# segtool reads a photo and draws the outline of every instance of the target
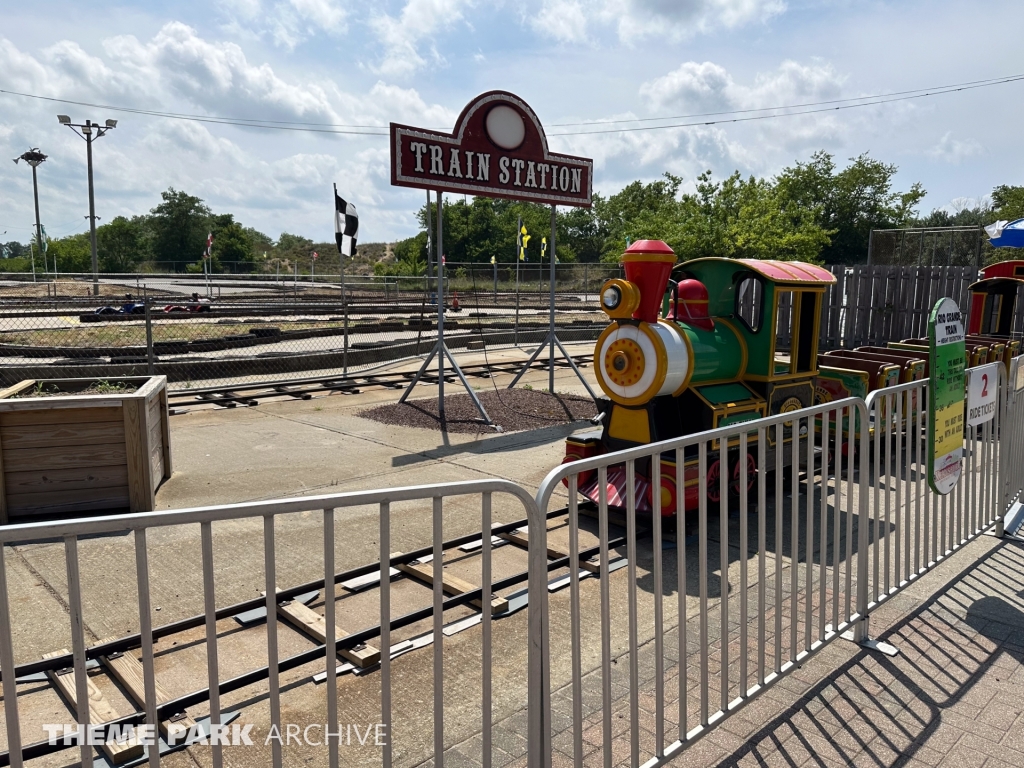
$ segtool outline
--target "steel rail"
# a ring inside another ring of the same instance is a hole
[[[224,402],[243,402],[247,400],[271,398],[285,398],[331,390],[378,386],[383,387],[394,387],[399,384],[406,384],[412,375],[404,372],[368,373],[346,376],[328,376],[260,382],[182,390],[168,390],[168,399],[177,409],[217,403],[213,399],[194,401],[199,396],[248,392],[253,394],[243,397],[224,397]],[[493,373],[516,373],[522,365],[515,361],[498,362],[464,365],[462,370],[476,377],[482,372]],[[592,354],[572,355],[573,362],[580,365],[592,362]],[[543,370],[547,365],[547,361],[531,364],[531,369]],[[568,367],[568,363],[556,361],[559,367]],[[288,387],[287,391],[275,388]]]
[[[140,632],[89,647],[85,651],[86,661],[140,647],[142,638]],[[73,653],[18,665],[13,669],[16,678],[40,672],[53,671],[69,667],[73,660]],[[207,615],[200,614],[156,627],[153,631],[153,641],[205,625]],[[265,606],[265,598],[261,596],[218,609],[214,614],[217,621]],[[277,591],[278,602],[289,600],[299,595],[324,588],[326,580],[320,579]],[[371,563],[336,574],[333,580],[335,584],[372,573],[380,568],[380,563]],[[409,563],[431,554],[434,549],[431,545],[391,558],[390,567]],[[456,548],[482,537],[478,532],[453,538],[442,543],[442,548],[446,550]],[[526,526],[529,520],[523,519],[493,527],[492,535],[510,532]],[[567,514],[567,508],[550,511],[545,518],[552,519]],[[0,681],[5,673],[0,669]],[[496,590],[502,587],[492,586]]]
[[[273,668],[268,665],[241,674],[220,683],[216,689],[201,688],[155,706],[156,720],[162,721],[190,707],[210,701],[211,695],[222,696],[268,679]],[[22,747],[22,759],[26,761],[80,746],[77,737],[66,737],[58,743],[36,742]],[[325,658],[327,645],[319,644],[313,648],[280,660],[275,668],[279,674]],[[86,649],[86,659],[139,647],[139,634]],[[382,635],[382,626],[378,625],[355,632],[335,641],[336,652],[355,647]],[[436,613],[432,604],[391,620],[389,631],[394,631],[433,617]],[[441,613],[482,599],[484,591],[482,587],[444,599],[441,605]],[[528,570],[495,581],[490,586],[491,593],[518,585],[528,580]],[[98,725],[108,728],[117,725],[139,725],[148,719],[145,710],[136,712]],[[549,573],[569,566],[572,556],[565,556],[548,561],[547,569]],[[577,551],[577,560],[584,560],[602,551],[602,544]],[[53,663],[72,659],[69,654],[24,666],[36,667],[44,663],[49,670]],[[627,536],[619,536],[604,543],[605,550],[627,544]],[[286,599],[285,595],[301,594],[302,586],[277,592],[279,602]],[[523,523],[498,525],[492,529],[492,534],[513,530]],[[412,552],[392,560],[392,565],[417,559]],[[0,768],[10,765],[10,753],[0,751]],[[361,575],[379,570],[379,563],[357,569]],[[476,539],[477,534],[456,538],[452,542],[467,543]],[[253,608],[265,605],[265,597],[247,601]],[[157,633],[180,622],[154,630],[153,639],[174,633]],[[564,509],[547,514],[548,520],[569,511]],[[217,619],[231,617],[232,613],[221,615],[227,608],[217,611]],[[419,556],[430,554],[434,548],[426,547]],[[201,616],[196,626],[205,624],[205,616]],[[297,633],[301,632],[287,624],[282,624]],[[66,667],[66,662],[55,668]]]

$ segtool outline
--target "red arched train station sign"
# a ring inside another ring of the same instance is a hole
[[[548,204],[589,207],[592,200],[593,160],[550,152],[542,125],[533,110],[519,97],[505,91],[491,91],[478,96],[461,113],[451,134],[390,123],[392,184],[455,193],[506,198]]]

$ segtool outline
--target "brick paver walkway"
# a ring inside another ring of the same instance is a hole
[[[901,653],[895,658],[864,650],[847,641],[838,640],[676,758],[674,766],[881,766],[947,766],[954,768],[1024,766],[1024,544],[984,536],[961,549],[940,566],[882,605],[872,616],[872,634],[897,646]],[[525,713],[519,713],[496,729],[494,765],[525,766]],[[630,766],[629,703],[618,695],[613,716],[613,765]],[[603,765],[601,720],[595,706],[584,732],[584,765]],[[445,766],[480,766],[479,737],[447,752]],[[645,753],[654,743],[652,696],[641,695],[640,739]],[[554,736],[556,767],[573,765],[571,740],[567,733]],[[561,708],[556,694],[552,719],[558,722]],[[585,683],[585,697],[601,695]]]

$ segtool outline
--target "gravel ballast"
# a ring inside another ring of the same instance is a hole
[[[596,414],[595,404],[590,398],[528,389],[502,389],[498,391],[491,389],[476,393],[494,423],[502,428],[503,432],[524,431],[590,419]],[[438,414],[438,401],[436,397],[378,406],[360,412],[360,416],[387,424],[435,430],[442,429]],[[493,434],[495,430],[480,421],[480,415],[469,395],[464,392],[445,396],[446,429],[450,433]]]

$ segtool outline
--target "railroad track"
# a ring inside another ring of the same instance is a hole
[[[266,400],[295,399],[307,400],[337,392],[344,394],[358,394],[364,389],[377,387],[403,390],[415,375],[414,371],[405,372],[352,374],[348,376],[326,376],[275,382],[266,382],[184,390],[172,390],[168,392],[168,402],[174,413],[211,405],[223,408],[233,408],[239,406],[255,406]],[[468,378],[490,379],[499,374],[516,374],[522,367],[522,361],[503,361],[498,362],[462,365],[462,369]],[[580,368],[592,363],[592,354],[573,355],[573,362]],[[438,373],[428,371],[420,379],[420,383],[438,383]],[[539,360],[530,365],[532,370],[547,370],[548,361]],[[556,368],[569,368],[568,362],[563,358],[555,359]],[[446,383],[457,381],[456,374],[445,374]]]
[[[99,728],[138,726],[146,721],[146,697],[142,664],[138,657],[143,642],[140,633],[98,642],[85,650],[91,726]],[[326,659],[325,594],[334,598],[336,617],[345,601],[380,588],[380,563],[372,563],[335,574],[326,592],[324,578],[277,591],[277,632],[295,632],[315,647],[278,660],[278,674]],[[406,589],[421,590],[424,605],[390,621],[391,660],[434,644],[433,628],[423,632],[423,623],[433,620],[433,545],[405,553],[394,553],[390,559],[390,591],[398,581],[408,582]],[[482,534],[478,532],[446,540],[441,547],[444,564],[442,615],[458,609],[456,618],[444,625],[443,636],[451,636],[482,623],[482,587],[457,576],[454,572],[480,572],[476,561],[482,557]],[[527,519],[492,526],[491,546],[515,549],[491,585],[493,620],[507,618],[527,607],[528,551]],[[162,756],[203,740],[210,734],[209,718],[193,717],[189,708],[199,708],[210,700],[209,677],[196,673],[200,685],[189,693],[172,698],[166,693],[158,673],[155,687]],[[365,627],[342,626],[336,620],[336,674],[372,675],[381,668],[380,625]],[[17,665],[13,671],[19,686],[48,685],[60,692],[72,718],[76,718],[76,689],[72,653],[62,649],[37,661]],[[267,614],[265,596],[216,609],[218,647],[226,646],[229,635],[237,647],[247,646],[239,633],[266,633]],[[205,641],[189,631],[207,627],[207,615],[199,613],[152,629],[153,643],[160,641],[162,658]],[[119,744],[108,739],[94,758],[96,766],[138,766],[147,760],[141,745],[130,741]],[[563,571],[548,582],[551,593],[569,585],[570,550],[548,538],[548,573]],[[124,715],[117,712],[92,680],[100,674],[118,683],[136,709]],[[579,577],[600,577],[600,547],[596,536],[578,546]],[[271,664],[218,682],[220,697],[269,679]],[[56,743],[41,740],[23,745],[22,756],[25,761],[79,747],[76,736]],[[609,511],[609,552],[626,543],[623,515]],[[547,514],[549,532],[568,526],[567,507]],[[221,724],[229,723],[242,713],[225,708],[221,715]],[[40,689],[19,693],[20,705],[30,709],[28,698]],[[626,565],[626,559],[612,557],[609,573]],[[309,676],[313,684],[326,681],[327,669]],[[10,753],[1,752],[0,766],[11,765]],[[590,505],[580,505],[581,514],[597,515]],[[166,664],[179,675],[186,665]],[[649,535],[649,530],[640,525],[637,538]],[[181,679],[176,679],[174,689],[181,690]]]

